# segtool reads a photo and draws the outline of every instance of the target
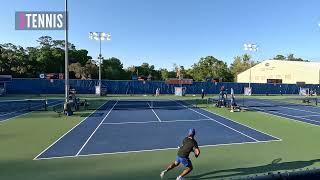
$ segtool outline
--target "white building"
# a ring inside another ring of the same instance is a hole
[[[251,78],[251,83],[275,83],[294,84],[298,83],[313,84],[320,84],[320,62],[310,62],[294,61],[272,60],[266,60],[241,73],[237,75],[237,82],[244,83],[249,83]]]

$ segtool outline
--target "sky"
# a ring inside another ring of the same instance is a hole
[[[77,49],[87,49],[90,56],[96,59],[99,53],[99,42],[88,39],[88,33],[92,31],[110,32],[113,40],[102,42],[102,54],[105,58],[116,57],[122,61],[125,67],[139,65],[144,62],[155,65],[156,68],[172,68],[174,63],[188,67],[197,62],[202,57],[210,55],[224,61],[230,66],[234,57],[245,53],[243,43],[256,43],[259,47],[259,51],[251,53],[253,60],[262,61],[273,57],[278,54],[287,54],[292,53],[299,57],[315,61],[320,61],[320,0],[314,0],[89,0],[68,0],[69,12],[69,42],[75,44]],[[6,43],[10,42],[25,47],[38,45],[36,41],[40,36],[48,35],[56,39],[64,39],[64,31],[15,31],[15,11],[64,11],[64,0],[2,0],[0,8],[0,43]]]

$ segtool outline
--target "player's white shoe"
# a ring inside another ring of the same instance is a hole
[[[179,176],[175,179],[178,180],[184,180],[184,178],[180,176]]]
[[[160,174],[161,180],[163,178],[166,172],[166,170],[165,170],[161,172]]]

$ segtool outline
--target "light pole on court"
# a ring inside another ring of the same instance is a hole
[[[248,43],[244,44],[244,50],[247,51],[252,52],[256,52],[258,50],[258,46],[255,44],[251,43]],[[249,72],[249,88],[251,88],[252,77],[251,70],[252,66],[252,62],[253,61],[249,60],[250,67]]]
[[[98,85],[99,91],[99,95],[101,95],[101,63],[102,59],[101,48],[101,41],[108,40],[106,41],[110,41],[111,39],[111,33],[99,32],[91,32],[90,31],[89,36],[90,39],[99,41],[99,57],[98,55],[99,63],[99,80]]]
[[[68,2],[69,1],[65,0],[65,17],[66,15],[65,22],[65,26],[66,24],[65,31],[65,107],[66,105],[69,101],[68,97],[69,95],[69,72],[68,67],[69,63],[68,56]]]
[[[320,85],[320,68],[319,70],[319,83]],[[319,21],[318,26],[320,29],[320,23]],[[318,87],[319,90],[319,85]]]

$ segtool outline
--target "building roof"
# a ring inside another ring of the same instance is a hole
[[[259,66],[263,66],[267,68],[267,67],[278,66],[290,66],[290,67],[294,66],[302,68],[307,68],[304,70],[311,70],[308,68],[316,69],[320,69],[320,62],[314,62],[296,61],[278,60],[266,60],[259,63],[252,67],[253,68],[255,68]],[[243,73],[247,71],[249,71],[249,69],[245,71],[241,73]],[[240,72],[239,74],[241,74]]]
[[[274,79],[278,79],[285,83],[289,83],[304,82],[310,84],[318,84],[320,81],[320,62],[312,62],[296,61],[274,60],[266,60],[262,62],[257,64],[251,68],[237,75],[237,82],[244,82],[263,83],[267,83],[269,78],[269,80]]]
[[[312,61],[313,62],[300,61],[296,61],[280,60],[266,60],[260,63],[266,62],[264,63],[270,62],[268,63],[273,63],[282,64],[280,63],[295,65],[302,66],[300,65],[307,66],[319,66],[320,68],[320,62],[316,62]]]

